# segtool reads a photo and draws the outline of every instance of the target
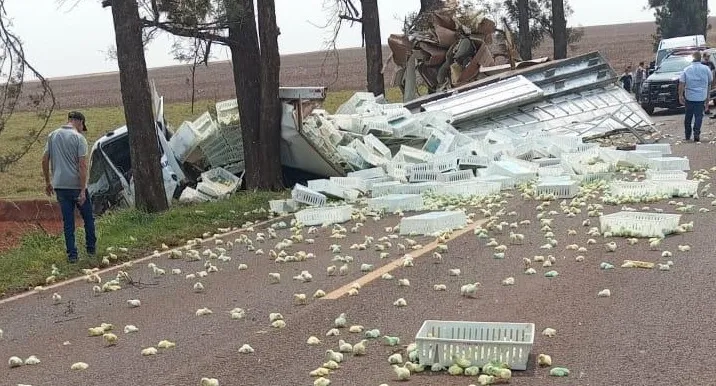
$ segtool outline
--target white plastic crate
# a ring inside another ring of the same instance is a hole
[[[459,166],[478,167],[488,167],[491,162],[493,162],[491,158],[487,156],[483,155],[466,155],[468,156],[463,156],[459,158]]]
[[[447,182],[449,183],[463,181],[468,181],[476,178],[472,170],[460,170],[462,171],[450,172],[440,174],[438,180],[442,182]]]
[[[545,180],[547,181],[538,182],[535,187],[536,194],[539,195],[552,194],[559,199],[566,199],[575,197],[578,194],[579,186],[577,181]]]
[[[699,185],[700,181],[690,180],[666,180],[656,181],[662,188],[665,192],[671,196],[682,197],[692,197],[697,195]]]
[[[376,178],[377,177],[382,177],[386,175],[385,171],[379,167],[371,168],[347,173],[347,177],[356,177],[364,179]]]
[[[241,185],[242,177],[236,176],[224,168],[218,167],[205,172],[201,173],[201,181],[197,186],[197,190],[213,197],[224,197],[232,193]]]
[[[345,189],[339,185],[334,183],[327,179],[320,179],[316,180],[311,180],[307,181],[308,188],[317,192],[330,196],[341,199],[346,198]]]
[[[653,150],[658,151],[663,155],[668,155],[672,154],[671,145],[668,143],[656,143],[654,144],[637,144],[636,146],[636,150]]]
[[[650,169],[662,171],[663,170],[690,170],[690,166],[689,159],[685,157],[663,157],[661,158],[655,158],[649,159],[648,165]]]
[[[365,180],[357,177],[330,177],[329,181],[345,189],[352,189],[357,190],[361,192],[367,192],[367,185]]]
[[[310,208],[296,212],[295,216],[296,220],[306,226],[314,226],[326,224],[330,224],[343,223],[350,220],[352,215],[352,208],[349,204],[344,206],[332,207]]]
[[[591,183],[599,180],[610,181],[614,178],[614,173],[591,173],[583,175],[573,175],[573,179],[574,178],[583,183]]]
[[[633,198],[644,197],[652,195],[669,195],[672,193],[663,185],[656,181],[644,180],[646,181],[638,181],[634,182],[630,181],[613,181],[610,183],[608,191],[612,196],[621,197],[628,197]]]
[[[688,175],[686,172],[678,170],[662,170],[664,171],[656,170],[646,170],[646,178],[650,180],[686,180]]]
[[[186,161],[194,150],[198,147],[200,141],[191,125],[191,122],[185,121],[180,126],[169,141],[170,146],[177,159],[181,162]]]
[[[431,235],[438,232],[449,231],[466,226],[467,217],[463,211],[446,211],[444,212],[431,212],[415,216],[403,218],[400,223],[400,234],[403,235],[414,233],[420,235]]]
[[[300,184],[296,184],[293,189],[291,193],[292,199],[298,202],[314,206],[322,206],[326,204],[327,200],[326,196],[318,192],[316,192]]]
[[[299,203],[292,199],[284,199],[280,200],[270,200],[269,202],[270,210],[274,213],[289,213],[294,212],[299,208]]]
[[[416,169],[410,171],[408,175],[408,180],[411,182],[421,182],[436,181],[440,181],[441,173],[436,170],[432,171],[414,170]]]
[[[231,99],[215,103],[216,108],[217,120],[221,125],[227,125],[238,120],[239,120],[239,111],[238,106],[237,99]]]
[[[537,159],[532,159],[531,162],[537,164],[540,168],[545,167],[551,166],[560,165],[560,159],[558,158],[535,158]]]
[[[384,182],[372,184],[371,189],[371,197],[378,197],[387,195],[391,194],[395,194],[399,193],[398,190],[400,186],[402,186],[401,182],[397,181],[387,181],[389,182]]]
[[[453,364],[453,354],[457,354],[470,361],[472,366],[482,367],[492,361],[498,361],[508,364],[512,370],[526,370],[530,354],[534,343],[535,327],[534,323],[506,323],[426,320],[421,327],[415,338],[417,348],[419,363],[425,366],[436,364],[447,367]]]
[[[363,140],[366,145],[370,147],[381,156],[388,159],[392,157],[390,149],[377,138],[371,134],[367,134],[369,135],[364,136]]]
[[[434,192],[438,186],[442,184],[438,182],[421,182],[419,183],[401,184],[396,187],[395,193],[402,194],[420,194]]]
[[[372,210],[384,210],[391,213],[399,210],[404,211],[416,211],[421,210],[424,206],[424,202],[422,196],[419,194],[391,194],[383,196],[369,199],[368,202],[368,208]]]
[[[502,185],[498,182],[488,182],[476,180],[470,181],[462,181],[451,183],[447,183],[440,185],[435,189],[435,193],[439,195],[468,197],[473,196],[478,196],[482,197],[500,193]]]
[[[549,165],[551,166],[546,166],[538,168],[538,176],[542,177],[545,176],[556,176],[567,175],[567,171],[565,169],[562,165]]]
[[[410,164],[393,160],[386,164],[384,166],[388,175],[389,176],[399,181],[403,182],[407,182],[407,170]]]
[[[516,179],[507,176],[495,175],[484,175],[477,178],[479,181],[490,182],[499,182],[501,185],[501,190],[509,190],[514,188],[517,184]]]
[[[680,214],[671,214],[640,212],[621,211],[616,213],[600,216],[600,229],[601,233],[610,232],[616,235],[634,237],[664,237],[669,234],[675,232],[678,227],[681,216]]]
[[[199,142],[201,142],[217,131],[217,126],[209,113],[210,112],[206,112],[192,122],[191,126],[199,139]]]

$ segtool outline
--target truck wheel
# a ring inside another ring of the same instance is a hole
[[[642,108],[646,111],[649,116],[650,114],[650,116],[654,114],[655,107],[653,105],[641,104]]]

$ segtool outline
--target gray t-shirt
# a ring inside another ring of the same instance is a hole
[[[45,147],[45,154],[49,154],[51,169],[53,187],[57,189],[83,189],[80,182],[79,167],[79,161],[81,157],[87,157],[88,145],[86,139],[71,126],[65,125],[49,133]]]

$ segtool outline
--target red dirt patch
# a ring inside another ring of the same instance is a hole
[[[61,234],[63,227],[62,220],[42,220],[40,221],[24,221],[20,222],[16,221],[0,221],[0,254],[18,246],[22,237],[25,235],[34,231],[43,231],[52,234]]]

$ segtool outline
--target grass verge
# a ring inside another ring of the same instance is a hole
[[[21,245],[0,255],[0,297],[12,295],[45,284],[45,280],[51,273],[51,267],[54,263],[62,273],[57,281],[79,276],[82,268],[91,268],[100,266],[102,254],[109,247],[125,247],[130,250],[126,253],[119,253],[118,263],[147,255],[160,247],[162,243],[172,246],[182,245],[188,239],[201,236],[204,232],[217,232],[217,228],[238,227],[248,221],[254,221],[267,218],[267,212],[255,213],[262,208],[268,209],[268,200],[284,197],[284,193],[252,192],[241,191],[236,193],[227,200],[190,205],[176,205],[169,211],[157,214],[148,214],[133,210],[120,210],[103,216],[97,220],[98,254],[94,259],[82,254],[80,262],[74,265],[67,263],[62,235],[50,235],[42,233],[27,234],[22,240]],[[78,228],[76,235],[79,250],[84,252],[84,231]],[[134,237],[137,241],[132,241],[129,237]]]

